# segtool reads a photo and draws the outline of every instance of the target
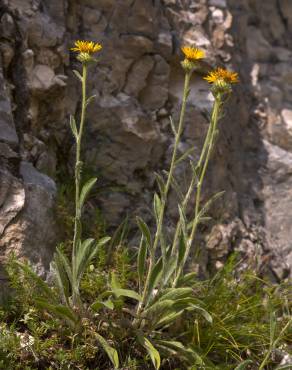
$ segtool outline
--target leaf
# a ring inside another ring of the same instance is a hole
[[[157,223],[158,223],[160,218],[162,204],[161,206],[161,200],[156,192],[154,195],[154,211]]]
[[[174,306],[178,309],[185,309],[185,310],[189,309],[198,311],[208,322],[212,324],[213,320],[211,315],[203,308],[197,305],[197,300],[194,298],[189,297],[185,298],[179,299],[175,301]]]
[[[108,343],[100,334],[96,333],[95,334],[97,339],[100,344],[107,354],[115,369],[117,369],[119,366],[119,361],[118,352],[112,347],[108,344]]]
[[[86,270],[91,262],[95,257],[100,247],[107,243],[110,239],[110,237],[103,237],[97,242],[93,239],[91,238],[87,239],[82,243],[77,252],[76,261],[76,272],[77,286],[79,289],[79,285]]]
[[[193,365],[194,363],[198,365],[204,365],[204,362],[202,358],[191,348],[185,347],[181,342],[175,341],[157,340],[157,345],[161,346],[163,349],[168,350],[171,354],[175,355],[179,355],[179,356],[184,358],[188,361],[190,365]]]
[[[153,295],[153,291],[158,284],[159,280],[160,281],[162,274],[163,263],[162,262],[162,258],[159,258],[159,259],[153,268],[150,274],[149,282],[148,287],[148,293],[147,295],[146,306],[149,302],[149,300],[152,295]]]
[[[167,289],[165,293],[158,299],[161,301],[170,299],[175,301],[179,299],[186,298],[192,296],[193,292],[193,288],[183,287],[181,288],[171,288]]]
[[[97,180],[97,178],[92,178],[86,182],[83,186],[80,194],[79,205],[79,206],[81,210],[87,197],[90,191],[93,187],[95,184]]]
[[[137,266],[138,274],[140,293],[142,290],[142,284],[143,278],[144,276],[147,253],[147,250],[146,243],[143,237],[142,236],[141,241],[139,248]]]
[[[98,312],[100,309],[105,308],[112,310],[114,309],[114,305],[112,301],[109,298],[107,301],[103,301],[97,300],[90,306],[95,312]]]
[[[221,191],[213,195],[204,205],[200,211],[198,217],[198,221],[207,213],[213,203],[225,193],[225,191]]]
[[[71,130],[76,140],[77,140],[78,136],[78,132],[75,119],[71,114],[70,117],[70,124]]]
[[[179,185],[174,176],[172,176],[171,179],[171,184],[175,191],[179,199],[179,201],[182,201],[183,197],[184,199],[183,193],[180,186]]]
[[[73,72],[78,79],[82,82],[83,79],[81,75],[77,70],[73,70]]]
[[[283,366],[281,366],[276,368],[275,370],[291,370],[291,363]]]
[[[98,95],[94,95],[90,96],[88,99],[87,97],[86,104],[86,108],[97,96]]]
[[[115,273],[113,271],[111,274],[111,280],[110,285],[112,289],[113,290],[118,289],[122,288],[121,287],[120,283],[119,283]]]
[[[165,317],[165,315],[169,315],[169,313],[171,313],[174,302],[173,300],[165,300],[156,302],[155,303],[145,310],[143,312],[141,316],[141,317],[145,318],[150,321],[150,325],[151,324],[153,320],[158,321],[163,319],[163,313]]]
[[[253,362],[253,361],[249,359],[247,360],[246,360],[237,366],[234,370],[242,370],[246,369],[247,365],[252,364]]]
[[[195,149],[195,147],[192,147],[190,148],[176,160],[175,165],[177,165],[189,156]]]
[[[36,298],[35,301],[36,305],[41,308],[46,310],[52,313],[56,316],[60,318],[69,322],[72,327],[73,327],[78,323],[79,319],[78,317],[72,309],[67,306],[63,305],[53,305],[49,303],[49,302],[45,300],[40,298]]]
[[[149,229],[146,223],[140,217],[136,217],[139,228],[141,232],[144,237],[147,244],[147,246],[149,249],[150,250],[152,246],[151,234]]]
[[[177,267],[177,256],[173,255],[167,261],[167,262],[164,267],[162,284],[161,285],[162,287],[166,286],[169,280],[173,274]]]
[[[53,298],[55,299],[56,297],[54,295],[53,291],[45,281],[34,272],[30,266],[19,261],[15,261],[16,265],[22,269],[24,273],[28,275],[37,285],[44,295],[51,300]]]
[[[171,125],[172,131],[175,137],[177,136],[177,132],[172,118],[173,117],[169,116],[170,123]]]
[[[165,183],[162,176],[160,174],[156,173],[155,172],[156,179],[159,189],[161,196],[163,196],[165,192]]]
[[[54,269],[56,281],[61,295],[66,302],[68,306],[69,304],[70,288],[72,285],[72,272],[67,257],[63,254],[59,248],[58,247],[54,256],[54,259],[51,264],[53,269]]]
[[[156,348],[153,345],[148,339],[144,337],[139,335],[138,338],[138,340],[143,347],[145,348],[148,353],[155,368],[157,370],[160,368],[161,362],[160,355]]]
[[[177,286],[184,286],[190,284],[191,282],[196,283],[197,281],[197,273],[193,272],[189,273],[188,273],[183,276],[180,277],[178,281]]]
[[[132,290],[127,289],[115,288],[117,289],[113,289],[113,292],[116,296],[118,299],[121,295],[122,296],[134,299],[141,302],[142,298],[139,294]]]

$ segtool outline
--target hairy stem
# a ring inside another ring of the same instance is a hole
[[[173,284],[175,287],[182,272],[190,252],[199,222],[200,205],[202,188],[206,172],[210,158],[214,143],[214,139],[215,139],[220,110],[222,103],[220,95],[215,98],[213,107],[210,126],[210,130],[207,135],[205,143],[202,152],[198,165],[203,165],[202,169],[199,176],[199,180],[197,185],[197,189],[195,203],[195,214],[190,236],[188,239],[185,253],[181,263],[178,269],[176,277]],[[205,161],[203,160],[205,156]]]
[[[178,147],[183,130],[185,113],[187,100],[189,93],[189,87],[191,75],[191,72],[186,72],[185,77],[183,95],[182,104],[180,114],[179,122],[175,139],[171,162],[166,184],[163,195],[161,201],[161,207],[158,219],[156,232],[152,248],[152,252],[150,257],[150,261],[146,279],[141,303],[138,308],[138,314],[145,303],[147,297],[149,281],[152,270],[154,266],[155,260],[155,253],[161,239],[163,223],[167,201],[167,198],[171,184],[172,177],[174,172],[177,158]],[[166,251],[162,250],[162,255],[165,256],[165,252]]]
[[[86,110],[86,93],[87,71],[87,67],[86,63],[83,63],[82,78],[82,102],[80,124],[78,134],[76,140],[76,152],[75,175],[75,210],[74,233],[72,253],[72,269],[73,281],[74,283],[72,287],[73,291],[73,305],[77,304],[79,293],[77,287],[76,281],[77,277],[76,264],[76,257],[78,246],[81,236],[81,220],[80,195],[80,187],[81,179],[82,163],[80,158],[81,156],[81,146]]]

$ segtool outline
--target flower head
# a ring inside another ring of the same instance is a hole
[[[238,73],[226,70],[222,68],[217,68],[216,70],[212,71],[205,77],[203,78],[206,80],[210,83],[215,83],[219,81],[223,81],[228,84],[237,83],[239,82],[238,77]]]
[[[202,50],[198,48],[194,47],[183,46],[181,49],[183,53],[184,54],[186,59],[193,62],[204,58],[205,56],[205,52]]]
[[[71,48],[71,50],[80,53],[77,57],[78,60],[83,63],[87,63],[95,60],[92,56],[92,54],[96,53],[102,49],[102,45],[98,43],[94,43],[93,41],[85,41],[77,40],[75,43],[75,47]]]
[[[216,70],[209,72],[209,74],[203,78],[214,86],[212,87],[213,93],[226,93],[231,92],[231,84],[234,84],[239,82],[238,77],[238,73],[226,70],[226,69],[221,68],[217,68]]]
[[[205,57],[205,53],[204,51],[200,49],[195,47],[183,46],[181,49],[185,57],[185,58],[181,63],[185,71],[190,73],[197,67],[198,63],[198,61],[204,58]]]

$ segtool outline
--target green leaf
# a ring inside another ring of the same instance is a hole
[[[67,304],[68,305],[69,305],[70,287],[72,287],[72,272],[67,258],[58,247],[54,256],[54,259],[51,264],[54,271],[57,284],[60,292]]]
[[[88,195],[90,191],[93,187],[95,184],[97,180],[97,178],[92,178],[86,182],[83,186],[80,194],[79,205],[79,206],[81,210],[83,206]]]
[[[103,301],[97,300],[90,306],[95,312],[98,312],[100,309],[105,308],[112,310],[114,309],[114,305],[112,301],[109,298],[107,301]]]
[[[193,295],[193,288],[183,287],[181,288],[171,288],[167,289],[163,295],[159,298],[159,301],[166,300],[170,299],[176,301],[176,300],[189,297]]]
[[[78,79],[82,82],[83,79],[81,75],[77,70],[73,70],[73,72]]]
[[[154,205],[153,203],[154,208],[154,212],[156,219],[157,223],[159,222],[161,211],[162,203],[161,205],[161,200],[157,193],[155,193],[154,196]]]
[[[111,274],[111,280],[110,285],[112,289],[113,290],[122,288],[121,287],[121,286],[119,282],[115,273],[113,271]]]
[[[149,282],[148,287],[147,297],[146,302],[146,306],[149,302],[149,300],[153,294],[153,290],[155,289],[159,282],[162,276],[162,271],[163,267],[162,258],[159,258],[159,259],[153,268],[150,274]]]
[[[176,300],[174,304],[175,307],[180,310],[182,309],[187,310],[195,310],[199,312],[208,322],[212,324],[213,320],[211,315],[203,308],[197,305],[197,301],[195,298],[187,297],[188,298],[184,298]]]
[[[155,172],[156,179],[159,189],[161,196],[163,196],[165,192],[165,183],[162,176],[160,174],[156,173]]]
[[[291,363],[283,366],[281,366],[276,368],[276,370],[291,370]]]
[[[170,123],[171,125],[172,131],[175,137],[177,136],[177,132],[175,126],[175,125],[171,116],[169,116]]]
[[[253,361],[249,359],[250,360],[246,360],[240,364],[234,369],[237,370],[242,370],[246,369],[247,365],[252,364],[253,362]]]
[[[196,364],[197,365],[204,365],[204,362],[202,358],[191,348],[185,347],[181,342],[175,341],[157,340],[157,346],[158,346],[169,352],[170,354],[182,357],[184,358],[188,361],[190,365]]]
[[[188,273],[183,276],[182,275],[178,281],[177,286],[183,286],[191,284],[191,285],[197,282],[197,273],[193,272],[189,273]]]
[[[175,165],[177,165],[189,156],[195,149],[195,147],[192,147],[187,150],[186,151],[183,155],[176,160]]]
[[[141,241],[139,248],[137,265],[138,275],[140,292],[141,294],[142,288],[142,283],[144,275],[146,264],[147,250],[146,243],[143,237],[142,236]]]
[[[201,209],[199,213],[197,222],[199,222],[202,217],[206,214],[214,202],[219,198],[226,192],[224,190],[213,195],[204,205]]]
[[[93,95],[89,97],[86,101],[86,108],[97,96],[98,95]]]
[[[79,319],[78,317],[72,309],[67,306],[63,305],[53,305],[51,304],[46,300],[40,298],[36,298],[35,300],[35,304],[39,307],[48,311],[52,313],[56,316],[62,319],[67,321],[73,328],[78,323]]]
[[[162,283],[161,285],[162,287],[166,286],[168,282],[172,276],[177,267],[177,260],[178,262],[177,256],[171,256],[167,261],[167,262],[164,267]]]
[[[150,321],[150,324],[153,324],[153,320],[157,321],[162,320],[165,315],[169,315],[173,310],[172,310],[174,302],[173,300],[162,300],[164,301],[160,301],[156,302],[148,308],[142,312],[141,318],[148,318],[146,319]]]
[[[16,265],[22,269],[24,273],[28,276],[35,282],[37,286],[46,297],[51,301],[53,297],[54,301],[56,298],[53,292],[53,291],[45,281],[40,277],[36,274],[30,266],[19,261],[15,261]]]
[[[97,339],[100,344],[107,354],[115,369],[117,369],[119,366],[119,361],[118,352],[112,347],[108,344],[108,343],[100,334],[96,333],[95,334]]]
[[[139,341],[141,345],[145,348],[148,353],[155,368],[157,370],[160,368],[161,362],[160,355],[156,348],[153,345],[148,339],[144,337],[139,335],[138,338]]]
[[[77,140],[78,136],[78,132],[76,123],[75,119],[71,114],[70,116],[70,124],[71,130],[76,140]]]
[[[122,296],[134,299],[141,302],[142,298],[139,294],[132,290],[127,289],[115,288],[117,289],[113,289],[114,296],[115,295],[118,299],[121,295]]]
[[[149,229],[146,223],[139,217],[136,217],[139,228],[141,232],[144,237],[147,244],[147,246],[149,249],[150,250],[152,246],[151,234]]]

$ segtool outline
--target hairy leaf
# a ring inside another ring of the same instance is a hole
[[[95,334],[97,339],[100,344],[107,354],[115,369],[117,369],[119,366],[119,361],[118,352],[114,348],[109,345],[105,338],[103,338],[100,334],[96,333]]]
[[[138,336],[138,339],[141,345],[145,348],[148,353],[155,368],[157,370],[160,368],[161,362],[160,355],[156,348],[153,345],[148,339],[142,336]]]
[[[81,210],[83,206],[88,195],[90,191],[93,187],[95,184],[97,180],[97,178],[92,178],[86,182],[83,186],[80,194],[79,205],[79,206]]]

